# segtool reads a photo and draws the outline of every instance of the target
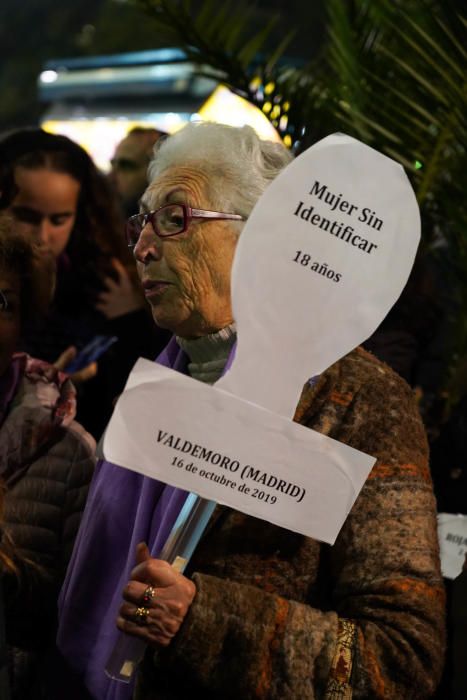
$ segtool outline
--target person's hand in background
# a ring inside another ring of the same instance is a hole
[[[96,376],[98,369],[97,362],[91,362],[90,364],[68,375],[74,384],[86,382]],[[76,346],[69,346],[57,359],[53,364],[60,371],[66,372],[66,367],[74,360],[78,353]]]
[[[99,295],[96,307],[107,319],[114,319],[137,310],[144,306],[144,298],[138,289],[136,289],[126,269],[119,260],[112,258],[112,265],[116,272],[117,276],[117,281],[108,276],[104,281],[106,289]]]

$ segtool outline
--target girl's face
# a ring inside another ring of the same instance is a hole
[[[2,376],[8,368],[13,354],[16,350],[20,335],[21,329],[21,282],[18,274],[7,270],[0,270],[0,376]]]
[[[34,242],[47,249],[56,259],[63,252],[68,243],[76,218],[80,185],[78,181],[68,174],[52,171],[46,168],[32,169],[17,166],[14,173],[18,192],[9,209],[16,222],[15,229],[31,238]]]

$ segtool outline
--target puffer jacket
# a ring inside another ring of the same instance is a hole
[[[75,391],[70,381],[52,366],[23,354],[13,357],[20,372],[15,391],[0,428],[0,456],[1,474],[7,485],[4,507],[3,542],[13,550],[20,575],[4,574],[4,586],[6,610],[6,634],[9,651],[14,698],[39,697],[36,674],[48,649],[53,648],[56,626],[56,603],[78,528],[94,466],[95,441],[75,420]]]

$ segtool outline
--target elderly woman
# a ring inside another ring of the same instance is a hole
[[[144,700],[194,697],[229,698],[427,698],[432,695],[442,670],[444,634],[444,599],[439,564],[434,502],[427,462],[427,442],[410,390],[396,374],[359,348],[328,369],[313,386],[305,387],[294,420],[377,457],[375,466],[333,548],[219,505],[184,576],[157,557],[185,498],[185,493],[105,462],[99,466],[62,597],[62,619],[59,641],[62,651],[94,698],[131,698],[132,689],[105,678],[103,668],[116,637],[113,626],[149,644],[132,697]],[[280,145],[260,141],[250,128],[237,129],[211,124],[189,126],[161,144],[150,167],[151,183],[141,200],[142,213],[128,220],[127,235],[136,259],[138,272],[156,323],[176,334],[158,361],[206,382],[215,382],[230,362],[236,335],[230,296],[230,272],[237,238],[256,200],[290,157]]]

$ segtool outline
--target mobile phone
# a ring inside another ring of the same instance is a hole
[[[96,335],[81,349],[75,357],[65,368],[65,372],[71,374],[82,369],[98,359],[103,354],[119,339],[116,336]]]

